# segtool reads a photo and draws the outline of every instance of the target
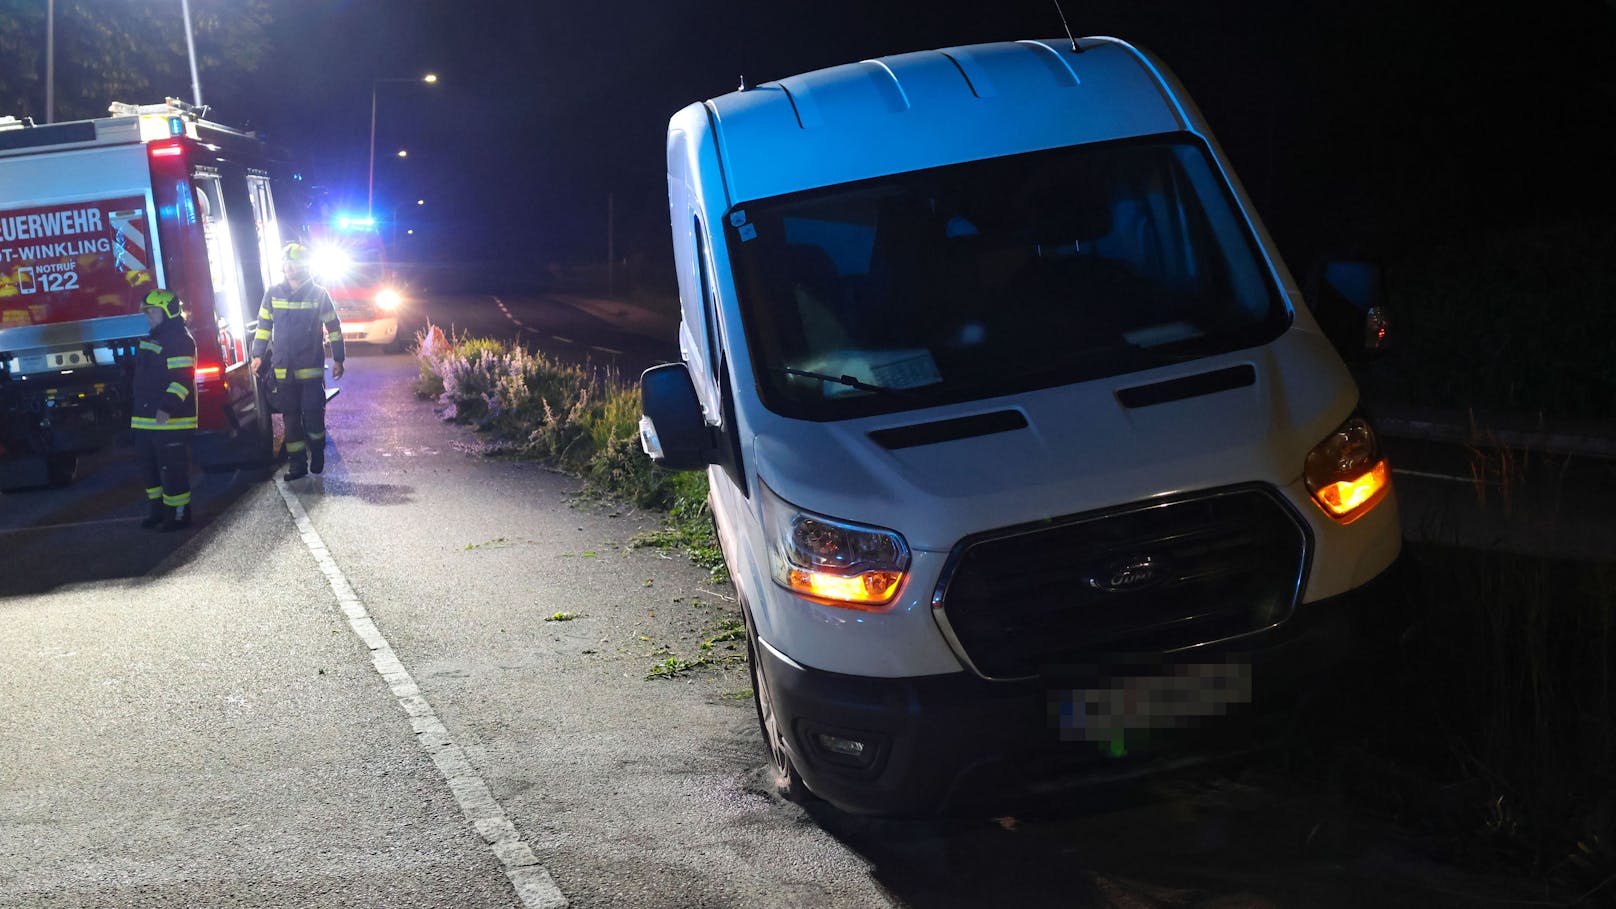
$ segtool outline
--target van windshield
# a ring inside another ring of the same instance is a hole
[[[984,398],[1116,375],[1266,343],[1284,331],[1290,321],[1253,238],[1203,144],[1191,136],[1175,135],[1054,150],[947,166],[744,203],[729,211],[725,220],[742,313],[764,404],[785,417],[831,420]]]

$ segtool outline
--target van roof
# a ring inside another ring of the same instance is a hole
[[[989,43],[895,55],[822,69],[720,96],[707,102],[733,202],[741,202],[821,186],[1001,155],[1186,129],[1190,120],[1156,63],[1138,49],[1113,38],[1082,38],[1075,54],[1068,39]]]

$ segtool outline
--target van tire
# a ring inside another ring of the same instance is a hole
[[[808,789],[784,745],[783,736],[776,721],[762,666],[758,658],[758,649],[755,642],[756,635],[749,617],[746,623],[748,667],[761,734],[769,757],[769,765],[765,768],[767,780],[778,795],[787,801],[805,805],[822,801]]]

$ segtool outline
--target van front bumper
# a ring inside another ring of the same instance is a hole
[[[1253,736],[1294,714],[1302,698],[1375,653],[1396,630],[1401,570],[1397,562],[1374,581],[1344,595],[1301,606],[1280,626],[1230,644],[1195,649],[1195,664],[1249,667],[1249,702],[1228,706],[1226,714],[1164,724],[1169,728],[1133,729],[1097,740],[1072,726],[1072,680],[990,681],[968,672],[916,677],[878,678],[827,672],[802,666],[767,646],[757,649],[795,765],[812,792],[841,809],[855,813],[910,815],[952,810],[992,810],[1061,785],[1143,773],[1165,763],[1249,747]],[[846,742],[859,742],[863,749],[848,749]]]
[[[399,330],[397,317],[380,317],[366,321],[343,319],[342,324],[343,339],[345,344],[364,343],[383,345],[392,344],[397,338]]]

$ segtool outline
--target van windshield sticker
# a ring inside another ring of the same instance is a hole
[[[143,196],[134,196],[0,212],[0,327],[71,321],[136,312],[139,298],[150,290],[150,227]]]
[[[929,350],[910,348],[890,350],[840,349],[806,363],[804,368],[810,372],[839,376],[850,376],[865,384],[888,389],[912,389],[940,383],[944,380]],[[845,383],[836,384],[825,382],[821,391],[826,398],[858,393],[865,390]]]

